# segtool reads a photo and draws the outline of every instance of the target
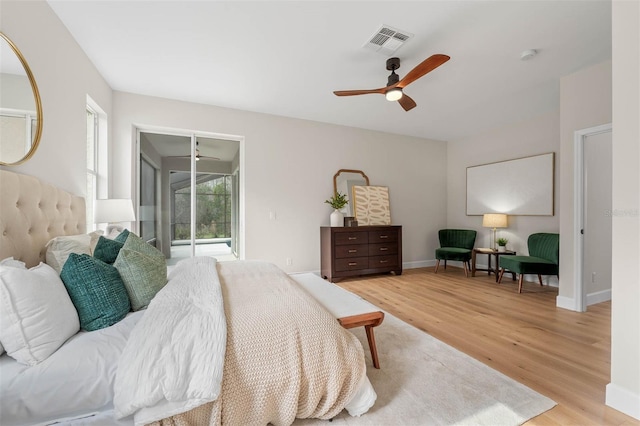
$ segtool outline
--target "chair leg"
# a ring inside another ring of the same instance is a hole
[[[463,261],[463,265],[465,274],[465,277],[469,278],[468,277],[468,271],[467,262],[465,261]]]
[[[440,262],[440,259],[437,259],[435,270],[435,273],[439,272],[438,271],[439,266]]]
[[[520,293],[522,292],[522,288],[524,275],[522,272],[520,275],[519,273],[518,286],[518,293]]]
[[[503,266],[500,270],[498,278],[498,283],[501,283],[505,270],[505,269]]]
[[[540,286],[543,286],[543,282],[542,279],[541,274],[538,274],[538,275]]]
[[[444,263],[444,268],[446,271],[447,265],[447,261],[445,258]]]

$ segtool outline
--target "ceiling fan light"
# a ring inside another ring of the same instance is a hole
[[[388,90],[385,94],[385,96],[388,101],[395,101],[399,100],[402,96],[403,95],[402,90],[403,89],[397,88],[396,88]]]

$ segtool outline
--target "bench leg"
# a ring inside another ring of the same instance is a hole
[[[372,358],[373,366],[377,369],[381,368],[380,367],[375,340],[373,326],[367,325],[365,328],[368,342]]]

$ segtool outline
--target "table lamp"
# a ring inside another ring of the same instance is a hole
[[[94,220],[95,224],[102,223],[108,223],[106,231],[106,235],[109,235],[114,229],[122,231],[125,228],[117,223],[136,221],[132,201],[128,199],[99,199],[95,201],[94,211],[95,209]]]
[[[497,228],[507,228],[507,215],[498,213],[491,213],[489,214],[484,214],[483,219],[482,226],[484,227],[493,228],[493,232],[491,244],[491,249],[496,250],[497,249],[496,244],[496,232]]]

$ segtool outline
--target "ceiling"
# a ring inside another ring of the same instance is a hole
[[[528,1],[283,1],[103,1],[49,0],[49,4],[114,90],[168,98],[440,140],[455,140],[559,108],[560,77],[611,58],[611,2],[602,0]],[[345,97],[334,96],[333,90],[384,88],[389,73],[384,66],[387,56],[362,47],[383,24],[415,34],[393,54],[401,59],[400,78],[424,59],[436,53],[448,54],[452,59],[404,89],[417,103],[417,107],[406,113],[397,102],[389,102],[379,94]],[[539,55],[527,61],[520,60],[521,51],[535,48]]]

